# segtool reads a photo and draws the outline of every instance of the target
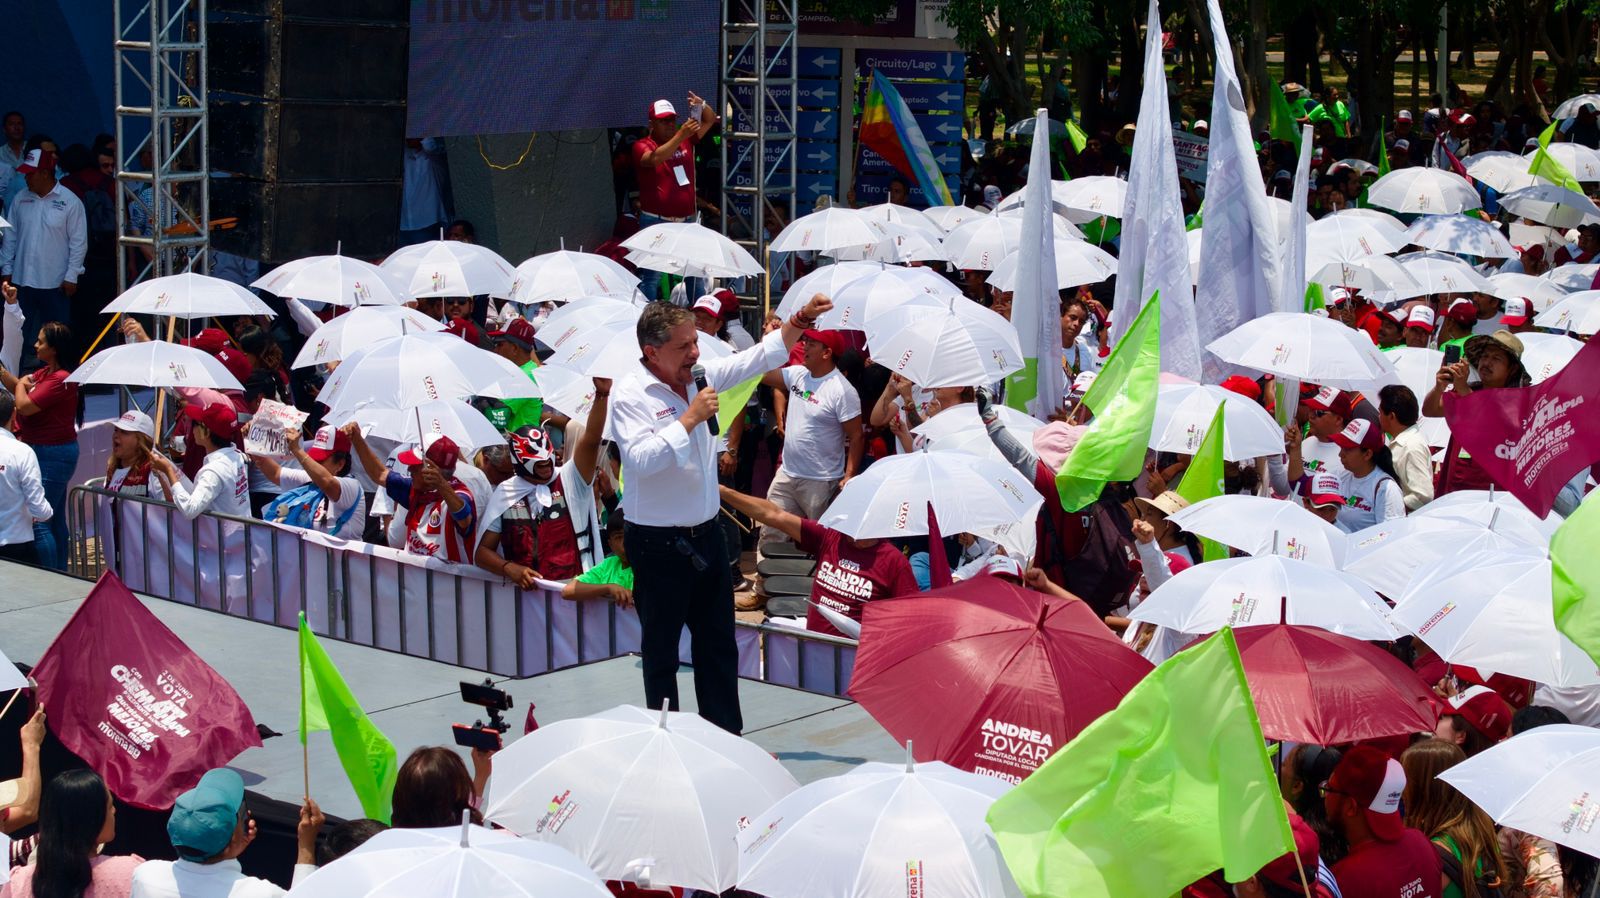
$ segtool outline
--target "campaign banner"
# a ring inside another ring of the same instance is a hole
[[[280,461],[289,458],[286,435],[291,432],[299,435],[309,414],[288,405],[264,398],[251,420],[244,438],[244,451],[248,454],[268,457]]]
[[[204,771],[227,764],[245,749],[262,745],[251,713],[233,688],[140,603],[116,575],[108,571],[100,579],[32,671],[52,729],[63,745],[101,774],[113,795],[135,806],[159,810],[169,807],[177,795],[195,785]]]
[[[1175,131],[1173,135],[1174,148],[1179,177],[1203,184],[1206,179],[1208,148],[1208,138],[1187,132]]]
[[[1541,518],[1551,513],[1558,492],[1580,471],[1600,461],[1600,414],[1593,405],[1600,400],[1600,342],[1589,341],[1559,373],[1539,384],[1523,388],[1482,389],[1464,397],[1448,391],[1444,396],[1445,419],[1457,441],[1499,486],[1507,490]]]
[[[665,97],[684,115],[688,91],[716,103],[721,4],[702,0],[412,0],[406,135],[417,137],[515,133],[645,125],[650,102]]]

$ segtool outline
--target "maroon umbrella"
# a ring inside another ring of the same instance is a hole
[[[1109,710],[1151,669],[1150,663],[1123,644],[1083,602],[1058,599],[987,575],[916,596],[866,604],[861,641],[849,692],[898,741],[912,740],[917,761],[944,761],[962,769],[1018,782],[1097,717]]]
[[[1234,632],[1264,735],[1270,739],[1328,745],[1434,730],[1437,718],[1430,689],[1412,669],[1376,645],[1310,626],[1280,624],[1238,628]]]

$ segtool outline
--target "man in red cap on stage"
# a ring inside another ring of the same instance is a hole
[[[665,98],[654,101],[648,109],[648,134],[633,144],[632,157],[639,185],[640,211],[640,229],[664,222],[689,222],[695,220],[696,208],[695,172],[695,145],[718,122],[718,116],[711,107],[691,91],[688,95],[689,113],[679,125],[674,104]],[[659,273],[640,268],[641,290],[651,301],[659,299]]]

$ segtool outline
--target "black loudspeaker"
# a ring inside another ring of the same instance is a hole
[[[351,256],[380,257],[393,250],[400,219],[409,49],[409,5],[407,0],[210,0],[208,24],[209,160],[212,171],[229,175],[211,181],[211,218],[237,217],[236,227],[212,232],[212,244],[219,249],[270,263],[341,250]]]
[[[211,181],[210,198],[213,217],[238,216],[236,228],[213,231],[211,244],[220,250],[276,264],[311,255],[333,254],[338,248],[344,255],[366,259],[379,259],[394,251],[401,211],[401,182],[271,182],[240,178],[224,178]]]

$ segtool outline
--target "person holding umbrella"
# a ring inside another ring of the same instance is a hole
[[[717,417],[717,392],[783,365],[789,349],[833,303],[821,293],[753,348],[702,366],[692,313],[660,302],[645,306],[636,326],[643,370],[616,385],[611,424],[629,476],[622,504],[628,519],[624,536],[630,560],[637,573],[634,598],[643,629],[642,645],[646,701],[650,708],[677,707],[678,644],[685,624],[690,628],[697,697],[701,716],[730,732],[739,733],[744,726],[737,693],[737,650],[734,640],[731,570],[720,525],[715,438],[707,424]]]
[[[1332,439],[1347,426],[1353,416],[1352,402],[1349,394],[1332,387],[1321,387],[1315,394],[1303,399],[1301,405],[1308,410],[1308,432],[1311,439],[1304,440],[1299,427],[1291,427],[1287,432],[1286,446],[1289,457],[1287,477],[1291,487],[1301,482],[1303,478],[1321,473],[1343,474],[1345,470],[1341,458],[1341,447]]]

